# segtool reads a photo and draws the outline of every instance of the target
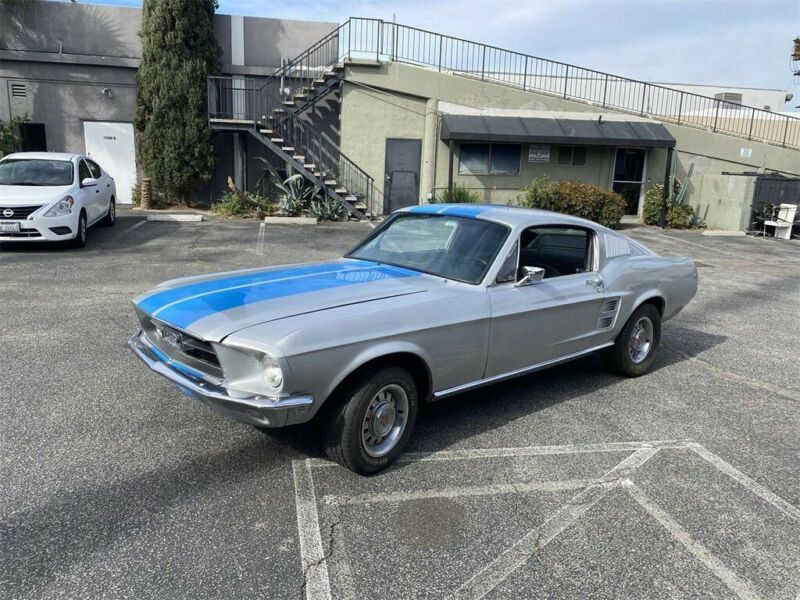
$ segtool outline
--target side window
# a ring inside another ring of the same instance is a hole
[[[544,278],[551,278],[585,272],[591,270],[592,264],[592,240],[590,231],[585,229],[562,226],[540,226],[527,229],[520,235],[520,247],[517,277],[519,277],[523,267],[530,266],[544,268]]]
[[[93,161],[87,160],[88,167],[92,174],[95,179],[99,179],[102,175],[102,171],[100,167]]]
[[[85,160],[81,160],[79,164],[79,180],[81,183],[84,179],[93,177],[87,165]]]

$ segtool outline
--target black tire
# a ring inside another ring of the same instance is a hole
[[[388,367],[368,372],[329,401],[335,403],[322,415],[321,426],[322,442],[326,453],[330,459],[359,474],[366,475],[375,473],[389,466],[402,451],[413,431],[419,404],[417,387],[412,376],[404,369],[396,367]],[[388,426],[380,417],[385,416],[387,410],[393,413],[392,428],[383,440],[389,440],[385,453],[381,453],[380,436],[373,438],[373,427]],[[401,411],[404,393],[407,408]],[[403,412],[405,420],[402,425],[398,422]],[[370,439],[375,440],[375,445],[368,444]],[[386,406],[393,403],[394,409]],[[395,425],[399,429],[395,434]]]
[[[82,209],[79,217],[78,228],[72,242],[72,246],[76,248],[82,248],[86,246],[88,224],[86,214]]]
[[[114,226],[116,222],[116,215],[115,198],[112,196],[109,203],[109,208],[107,214],[104,218],[102,222],[103,225],[109,227]]]
[[[604,365],[609,371],[628,377],[639,377],[648,371],[654,362],[660,342],[661,332],[661,315],[658,309],[652,304],[646,303],[635,310],[617,337],[614,345],[601,352],[601,359]],[[649,333],[649,346],[646,351],[640,344],[648,338],[647,323],[652,327]],[[644,328],[644,337],[635,337],[640,334],[638,327],[641,323]]]

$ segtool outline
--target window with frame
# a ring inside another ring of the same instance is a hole
[[[583,146],[560,146],[558,152],[558,166],[586,166],[587,162],[587,147]]]
[[[524,276],[523,267],[538,267],[544,269],[544,278],[546,279],[591,271],[593,263],[591,236],[590,230],[575,227],[563,226],[536,226],[524,230],[520,237],[520,245],[517,278]]]
[[[86,160],[87,164],[92,174],[92,178],[99,179],[102,175],[102,171],[100,167],[95,162],[91,160]]]
[[[515,144],[461,143],[459,151],[459,164],[458,173],[465,175],[518,175],[520,167],[521,145]]]
[[[79,180],[82,186],[83,180],[87,178],[92,178],[92,175],[87,164],[85,160],[81,160],[79,164]]]

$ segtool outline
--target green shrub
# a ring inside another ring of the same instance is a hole
[[[536,178],[527,186],[522,190],[524,194],[519,200],[519,205],[528,208],[536,208],[544,210],[554,210],[552,203],[552,183],[547,174]]]
[[[521,205],[530,208],[543,209],[585,218],[609,227],[618,226],[626,207],[626,202],[619,194],[584,183],[575,181],[563,181],[552,183],[545,177],[534,180],[529,186],[523,189],[524,195],[521,199]]]
[[[163,192],[151,187],[151,209],[158,209],[165,208],[173,204],[168,195]],[[134,207],[140,207],[141,203],[141,185],[137,182],[132,186],[131,191],[132,203]]]
[[[309,213],[320,221],[343,221],[348,219],[350,215],[348,208],[341,202],[332,198],[326,196],[319,199],[310,201]]]
[[[228,177],[227,190],[225,194],[212,206],[213,210],[217,215],[225,217],[260,217],[265,213],[275,212],[269,208],[271,208],[266,200],[256,194],[246,191],[239,190],[234,183],[232,178]]]
[[[480,200],[479,194],[470,190],[464,186],[454,182],[452,193],[451,195],[449,189],[440,190],[435,196],[432,202],[435,203],[478,203]]]
[[[681,184],[676,178],[673,185],[673,194],[667,201],[667,208],[665,218],[665,225],[670,228],[683,229],[698,226],[692,206],[677,203],[676,199],[680,193]],[[642,212],[644,223],[650,225],[658,225],[659,223],[662,204],[663,184],[659,183],[652,186],[645,194]]]

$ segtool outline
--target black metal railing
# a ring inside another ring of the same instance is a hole
[[[366,59],[396,61],[551,95],[594,104],[607,108],[786,147],[800,148],[800,118],[606,73],[398,24],[374,19],[350,18],[339,30],[341,60]]]

